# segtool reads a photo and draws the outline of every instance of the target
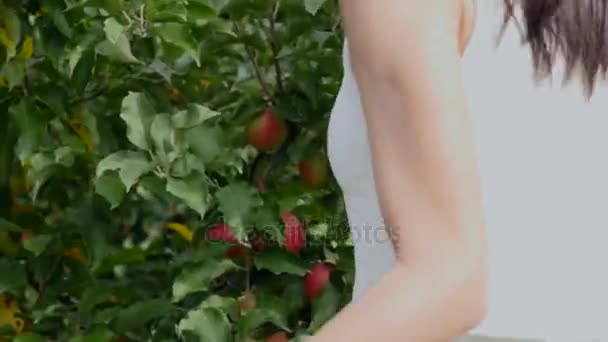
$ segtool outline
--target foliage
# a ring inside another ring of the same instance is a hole
[[[14,341],[260,341],[280,330],[293,337],[312,332],[350,300],[352,280],[352,250],[346,229],[343,204],[334,179],[319,188],[306,187],[298,173],[298,162],[312,155],[324,155],[327,120],[341,78],[341,38],[336,2],[319,0],[0,0],[0,179],[0,336]],[[277,150],[260,153],[246,141],[246,124],[270,106],[288,124],[289,137]],[[333,265],[331,281],[313,302],[305,299],[303,277],[317,261]],[[284,248],[282,213],[291,212],[306,229],[306,247],[292,254]],[[235,240],[217,241],[207,238],[211,228],[226,222]],[[256,299],[245,306],[243,298]]]

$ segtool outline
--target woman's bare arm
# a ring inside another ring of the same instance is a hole
[[[477,174],[460,64],[461,0],[342,0],[341,4],[353,69],[362,98],[372,153],[374,172],[383,217],[393,236],[398,258],[396,266],[356,302],[348,306],[318,332],[310,341],[412,342],[445,341],[464,334],[481,320],[485,307],[485,237]]]

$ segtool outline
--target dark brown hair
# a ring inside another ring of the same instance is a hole
[[[534,67],[540,77],[549,76],[558,55],[566,62],[566,80],[570,80],[575,69],[581,69],[581,74],[587,96],[591,97],[597,78],[605,76],[608,65],[608,34],[607,30],[608,12],[608,0],[504,0],[506,9],[505,25],[512,20],[519,24],[513,15],[517,8],[521,9],[523,24],[522,32],[525,43],[529,44],[532,51]]]

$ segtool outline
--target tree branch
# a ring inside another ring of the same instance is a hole
[[[243,33],[238,23],[234,22],[235,31],[237,35],[244,45],[247,56],[254,68],[255,75],[264,93],[269,99],[271,102],[275,102],[274,96],[270,88],[264,79],[262,75],[261,69],[257,62],[254,51],[252,50],[250,45],[246,42],[243,36]]]
[[[280,0],[275,0],[272,11],[270,15],[269,22],[269,29],[268,38],[271,48],[273,56],[273,61],[277,83],[278,90],[282,95],[284,92],[284,90],[282,78],[282,74],[278,57],[279,52],[276,39],[276,22],[278,13],[280,6]]]
[[[106,84],[95,91],[79,99],[74,100],[69,104],[74,105],[84,103],[92,100],[102,95],[107,91],[108,87]]]

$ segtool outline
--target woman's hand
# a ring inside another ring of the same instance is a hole
[[[392,235],[398,258],[397,266],[355,303],[348,306],[323,328],[311,341],[359,341],[364,342],[445,341],[463,334],[482,320],[485,307],[485,235],[479,192],[477,168],[474,155],[460,62],[463,43],[466,39],[462,18],[464,0],[342,0],[341,5],[353,70],[362,99],[371,148],[376,187],[385,224]]]

